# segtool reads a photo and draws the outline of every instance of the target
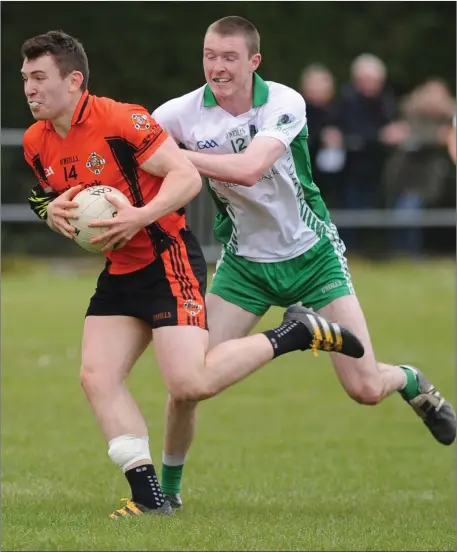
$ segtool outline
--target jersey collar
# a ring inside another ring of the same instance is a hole
[[[89,93],[87,89],[82,95],[77,105],[72,118],[71,125],[72,126],[83,123],[87,118],[90,112],[90,108],[93,101],[93,97]],[[45,121],[46,128],[53,129],[52,123],[49,121]]]
[[[82,95],[76,107],[72,120],[71,125],[75,125],[80,124],[86,120],[90,112],[90,108],[92,104],[93,98],[89,93],[87,89]]]
[[[259,107],[267,102],[269,93],[269,88],[265,81],[256,73],[254,73],[253,80],[253,107]],[[218,105],[215,97],[208,84],[204,88],[204,107],[212,107]]]

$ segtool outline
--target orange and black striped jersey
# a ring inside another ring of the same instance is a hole
[[[108,98],[92,96],[86,91],[82,96],[75,111],[69,133],[64,139],[58,135],[49,121],[38,121],[29,128],[24,135],[23,144],[26,161],[34,171],[39,183],[29,199],[33,209],[40,218],[46,218],[46,211],[49,201],[73,186],[109,185],[118,189],[127,196],[135,207],[140,207],[150,202],[159,191],[163,178],[152,175],[140,169],[140,165],[158,149],[168,135],[143,107],[114,101]],[[139,270],[152,262],[158,254],[174,242],[186,224],[184,208],[160,219],[142,230],[121,249],[106,253],[109,260],[109,272],[113,274],[123,274]]]

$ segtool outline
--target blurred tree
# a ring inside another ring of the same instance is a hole
[[[455,3],[448,2],[193,2],[3,2],[1,6],[2,18],[2,127],[25,127],[32,122],[25,102],[21,101],[22,85],[19,73],[21,44],[28,37],[53,29],[61,29],[76,36],[83,42],[89,57],[91,70],[90,89],[92,93],[144,105],[151,110],[166,100],[200,86],[203,82],[201,63],[202,40],[207,26],[220,17],[235,14],[248,18],[256,25],[261,35],[264,60],[260,71],[263,77],[297,87],[300,69],[309,63],[319,61],[326,64],[335,74],[339,83],[347,79],[350,61],[361,52],[369,51],[383,58],[388,66],[390,82],[398,94],[403,94],[430,76],[440,75],[455,92],[456,36]]]
[[[260,72],[263,77],[297,87],[301,69],[312,62],[322,62],[332,70],[339,85],[348,79],[350,62],[360,53],[370,52],[382,58],[388,67],[389,80],[398,96],[408,92],[430,76],[442,76],[455,94],[456,48],[455,3],[449,2],[127,2],[37,2],[1,2],[2,127],[25,128],[33,122],[24,98],[20,72],[21,63],[20,48],[25,39],[52,29],[61,29],[79,38],[83,43],[89,57],[91,72],[89,86],[92,93],[141,104],[151,110],[165,101],[204,84],[201,60],[203,36],[208,25],[219,18],[234,14],[246,17],[256,25],[261,35],[261,48],[263,59]],[[77,255],[79,249],[49,233],[44,225],[4,223],[2,240],[5,250]],[[21,148],[2,147],[2,202],[24,201],[35,178],[25,162]],[[443,243],[442,230],[438,242]]]

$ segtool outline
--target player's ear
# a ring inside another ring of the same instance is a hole
[[[253,71],[256,71],[258,68],[261,62],[261,54],[259,53],[257,53],[252,56],[251,60]]]
[[[75,91],[79,89],[80,89],[84,79],[83,74],[79,71],[73,71],[70,76],[70,91]]]

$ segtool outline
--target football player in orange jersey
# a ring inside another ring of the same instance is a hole
[[[30,196],[31,208],[54,230],[71,239],[74,231],[71,222],[74,195],[84,186],[92,185],[94,175],[99,183],[116,187],[130,197],[131,206],[110,199],[118,210],[117,218],[92,224],[111,227],[94,241],[103,242],[107,261],[87,310],[83,331],[81,383],[108,445],[110,458],[121,467],[131,487],[132,499],[110,516],[115,518],[154,513],[171,514],[172,510],[161,490],[150,455],[147,425],[137,404],[125,386],[125,379],[153,338],[156,358],[169,393],[176,401],[197,401],[211,397],[245,377],[276,357],[291,351],[308,349],[332,351],[359,358],[365,353],[358,339],[345,329],[300,306],[289,307],[279,327],[244,338],[227,341],[209,350],[205,305],[206,265],[200,247],[187,225],[183,208],[201,189],[201,180],[197,171],[174,142],[144,108],[90,95],[87,89],[89,71],[87,57],[79,41],[59,30],[28,39],[22,46],[24,91],[35,122],[24,135],[25,156],[35,173],[39,183]],[[124,246],[112,251],[117,242]]]

